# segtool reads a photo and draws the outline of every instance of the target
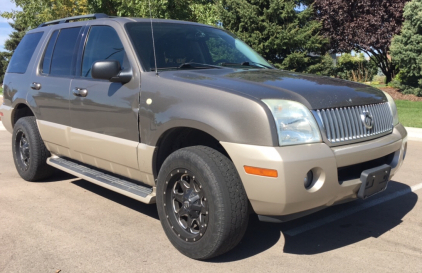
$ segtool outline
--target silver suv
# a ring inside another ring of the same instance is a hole
[[[282,71],[275,68],[247,45],[232,34],[219,28],[182,21],[130,18],[111,18],[103,13],[57,20],[45,23],[27,33],[13,55],[4,80],[4,103],[0,109],[3,124],[13,135],[12,141],[14,162],[21,177],[29,181],[43,180],[52,175],[56,168],[148,204],[156,203],[163,229],[171,242],[180,252],[194,259],[208,259],[227,252],[238,244],[245,232],[250,214],[255,212],[262,221],[278,222],[291,220],[330,206],[359,198],[365,199],[385,189],[389,181],[400,167],[406,154],[407,136],[405,128],[399,123],[394,102],[388,94],[366,85],[325,77]]]

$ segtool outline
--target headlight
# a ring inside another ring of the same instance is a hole
[[[321,137],[318,125],[310,111],[303,105],[297,102],[284,100],[266,99],[262,101],[267,104],[273,114],[277,128],[280,146],[296,145],[299,144],[321,142]]]
[[[397,125],[399,122],[397,110],[396,105],[392,97],[387,93],[383,91],[385,95],[387,98],[391,112],[393,116],[393,126]]]

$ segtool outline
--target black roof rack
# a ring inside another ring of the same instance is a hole
[[[79,16],[69,17],[51,21],[40,24],[38,27],[44,27],[50,25],[58,24],[67,23],[70,21],[73,21],[83,19],[91,19],[107,18],[111,17],[106,14],[102,13],[97,13],[95,14],[81,15]]]

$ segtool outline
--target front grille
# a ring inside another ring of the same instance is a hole
[[[362,141],[387,134],[393,130],[393,118],[388,103],[380,103],[369,105],[348,107],[325,109],[321,109],[316,111],[322,125],[322,130],[329,142],[334,144],[342,144],[348,142]],[[372,116],[373,122],[373,126],[371,129],[367,129],[361,117],[366,111]]]

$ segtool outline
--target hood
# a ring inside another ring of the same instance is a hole
[[[382,91],[364,84],[327,77],[277,70],[258,69],[248,70],[244,70],[225,68],[223,69],[181,70],[173,71],[167,71],[160,73],[160,77],[187,82],[219,89],[235,93],[239,93],[259,99],[281,99],[297,101],[305,105],[310,109],[319,109],[350,106],[362,105],[386,102],[387,100]]]

